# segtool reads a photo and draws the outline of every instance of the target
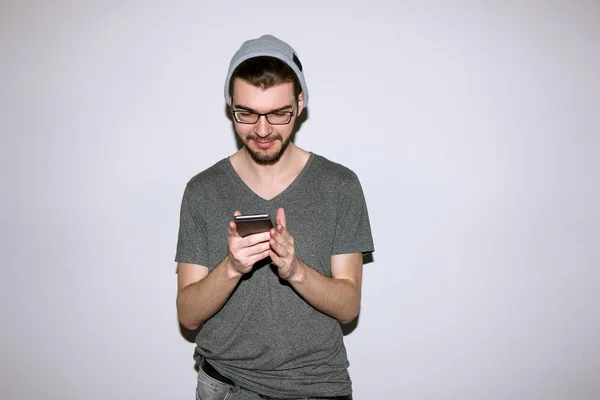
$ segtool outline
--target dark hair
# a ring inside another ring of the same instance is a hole
[[[232,74],[229,85],[229,95],[233,99],[233,83],[236,78],[242,79],[254,86],[265,90],[283,83],[293,83],[294,95],[296,99],[302,91],[300,83],[294,71],[284,62],[280,59],[268,56],[259,56],[244,61],[236,68]]]

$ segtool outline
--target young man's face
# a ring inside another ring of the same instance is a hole
[[[257,122],[253,124],[245,124],[238,122],[233,118],[236,131],[248,152],[254,161],[262,165],[271,165],[276,163],[282,156],[290,141],[296,117],[302,111],[303,99],[301,93],[296,103],[292,83],[284,83],[265,90],[254,86],[237,77],[233,83],[233,89],[232,110],[263,114],[293,112],[290,122],[282,125],[274,125],[268,122],[266,116],[260,116]]]

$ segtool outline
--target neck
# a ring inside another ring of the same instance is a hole
[[[311,154],[305,151],[290,143],[290,144],[278,162],[272,165],[260,165],[254,161],[245,148],[243,148],[230,157],[230,161],[235,171],[248,187],[261,197],[268,200],[273,198],[282,192],[293,182],[303,169]]]

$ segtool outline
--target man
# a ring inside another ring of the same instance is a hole
[[[178,264],[178,285],[177,308],[180,322],[189,329],[199,329],[195,358],[199,365],[197,399],[283,399],[312,398],[351,399],[352,388],[347,370],[348,364],[340,323],[348,323],[358,315],[360,303],[363,253],[374,251],[367,210],[360,183],[353,172],[318,155],[301,149],[290,141],[296,120],[308,103],[308,93],[301,63],[293,48],[269,34],[244,43],[232,58],[225,85],[225,99],[231,109],[235,130],[244,148],[192,178],[187,185],[183,196],[176,260]],[[275,216],[275,227],[269,231],[240,237],[233,216],[243,214],[268,213]]]

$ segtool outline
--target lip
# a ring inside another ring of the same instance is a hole
[[[276,141],[272,140],[270,141],[255,141],[257,147],[258,147],[261,149],[267,149],[271,147],[274,143]]]

